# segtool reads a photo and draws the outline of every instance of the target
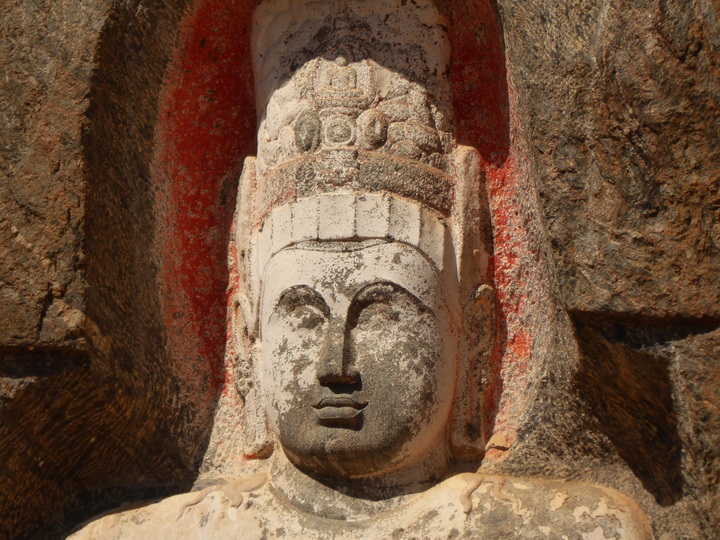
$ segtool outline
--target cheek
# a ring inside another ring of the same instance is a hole
[[[300,331],[289,329],[285,327],[273,327],[268,329],[265,348],[264,366],[266,394],[272,395],[273,406],[281,410],[286,410],[289,406],[292,396],[313,385],[316,378],[315,362],[321,347],[321,333],[317,331]]]
[[[356,356],[357,367],[364,378],[371,378],[381,384],[388,394],[418,403],[433,403],[439,388],[439,378],[447,367],[443,365],[438,327],[435,317],[430,312],[406,313],[396,320],[386,319],[383,324],[367,325],[353,329],[350,336]]]

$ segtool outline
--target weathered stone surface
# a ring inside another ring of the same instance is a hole
[[[716,482],[719,435],[716,385],[720,366],[720,343],[717,336],[720,283],[719,175],[720,121],[718,74],[720,31],[718,6],[709,1],[667,2],[499,2],[505,33],[505,42],[527,146],[560,281],[560,291],[576,325],[583,359],[572,384],[579,400],[547,433],[569,441],[577,423],[593,426],[578,442],[542,450],[558,469],[569,459],[580,463],[589,455],[601,456],[609,470],[595,473],[626,493],[651,493],[642,505],[652,516],[658,538],[712,538],[720,528]],[[547,466],[537,462],[530,470],[542,470]],[[540,414],[536,421],[554,423]],[[628,465],[634,476],[625,478]],[[526,456],[524,467],[534,460]]]
[[[156,96],[174,33],[168,38],[167,28],[175,30],[178,7],[157,6],[151,15],[138,1],[111,9],[110,2],[11,2],[3,6],[1,91],[2,177],[0,184],[0,481],[0,536],[16,538],[53,537],[79,517],[113,505],[119,500],[167,490],[168,486],[187,485],[194,459],[178,450],[169,405],[176,391],[159,346],[163,339],[157,322],[151,252],[147,247],[150,216],[138,162],[151,146]],[[134,94],[126,110],[116,105],[116,92]]]
[[[718,91],[720,39],[717,4],[707,0],[690,3],[675,0],[630,2],[582,2],[569,0],[550,4],[542,2],[501,2],[508,55],[524,120],[524,128],[558,267],[562,293],[571,310],[613,312],[657,318],[718,318],[720,302],[720,257],[719,124]]]
[[[0,501],[0,536],[46,537],[103,507],[142,496],[147,487],[184,489],[194,476],[207,439],[222,373],[217,331],[224,332],[223,279],[194,280],[195,276],[220,275],[225,251],[208,249],[200,230],[209,230],[208,238],[223,238],[242,157],[252,152],[242,134],[255,127],[246,93],[232,109],[221,89],[238,90],[216,74],[231,63],[226,22],[247,6],[239,2],[198,2],[192,12],[185,1],[96,2],[10,2],[2,12],[2,67],[0,107],[3,155],[0,188]],[[720,527],[718,484],[718,383],[720,279],[718,252],[718,9],[712,1],[598,2],[498,1],[511,93],[505,116],[486,116],[488,128],[479,139],[496,141],[483,156],[496,164],[507,158],[513,117],[512,140],[527,148],[520,166],[538,192],[543,221],[533,234],[547,230],[551,257],[582,353],[576,365],[557,355],[536,382],[541,391],[518,438],[520,451],[502,464],[505,474],[570,476],[614,487],[637,500],[651,518],[656,538],[713,538]],[[160,109],[169,118],[184,110],[197,116],[166,137],[185,138],[169,161],[177,167],[181,219],[153,205],[158,174],[149,172],[159,152],[152,143]],[[238,459],[234,433],[241,417],[229,415],[210,443],[209,454]],[[178,45],[175,38],[184,14],[188,13],[190,53],[176,78],[165,68]],[[461,127],[497,91],[485,87],[483,92],[464,91],[457,121]],[[151,241],[158,212],[168,232],[177,226],[191,240],[159,247]],[[470,52],[451,74],[481,72],[493,64]],[[160,97],[163,77],[192,89],[174,101]],[[520,333],[508,340],[508,347],[519,359],[534,343]],[[202,247],[173,267],[167,254],[191,245]],[[514,445],[511,437],[491,438],[490,455]],[[484,52],[493,51],[491,30],[476,24],[477,35],[490,36]],[[221,300],[212,311],[191,311],[209,299]],[[382,114],[405,120],[402,108],[388,107]],[[495,233],[496,254],[507,250],[506,238]],[[460,2],[453,2],[457,13],[483,11]],[[548,338],[545,347],[567,349],[567,341]],[[231,136],[224,121],[246,126]],[[157,265],[163,292],[157,300]],[[522,361],[502,373],[519,373]],[[151,254],[165,249],[159,263]]]
[[[84,278],[82,254],[84,185],[81,128],[88,101],[94,44],[108,8],[103,1],[83,6],[61,1],[52,6],[9,1],[3,8],[0,53],[2,64],[0,82],[0,124],[2,147],[0,190],[0,434],[2,441],[0,464],[0,535],[22,537],[35,528],[32,522],[55,524],[63,520],[64,483],[70,493],[76,490],[65,472],[77,464],[61,464],[71,445],[87,447],[87,440],[64,433],[62,428],[67,411],[84,402],[80,393],[87,373],[89,345],[83,334]]]
[[[205,539],[305,538],[310,539],[341,538],[363,539],[388,538],[425,538],[429,539],[464,538],[490,539],[499,538],[560,538],[556,530],[572,530],[575,538],[644,540],[653,538],[648,521],[633,501],[610,489],[569,482],[462,474],[450,478],[424,492],[395,501],[396,506],[375,516],[360,516],[347,523],[297,506],[276,492],[270,484],[263,485],[262,475],[239,480],[229,485],[177,496],[137,508],[120,509],[90,523],[69,538],[76,540],[95,539],[141,539],[150,536],[160,539],[200,538]],[[333,494],[320,492],[315,494],[318,500]]]
[[[83,160],[80,133],[84,111],[87,107],[94,41],[103,22],[105,7],[101,1],[87,6],[58,5],[40,10],[22,2],[10,2],[4,9],[2,55],[3,59],[2,100],[3,181],[0,185],[0,224],[3,240],[0,253],[0,347],[84,347],[77,341],[77,322],[62,314],[61,306],[81,308],[83,283],[81,252],[83,209]]]

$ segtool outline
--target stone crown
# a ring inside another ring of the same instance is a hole
[[[383,68],[348,46],[338,47],[307,63],[279,95],[271,101],[259,138],[258,176],[261,180],[256,217],[261,221],[270,209],[290,198],[308,196],[314,193],[349,189],[366,192],[392,192],[427,205],[446,216],[450,213],[453,183],[450,155],[455,144],[445,118],[434,105],[431,96],[421,88],[398,76],[394,77],[391,91],[383,94],[377,89],[377,80]],[[274,108],[292,108],[295,114],[275,114]]]

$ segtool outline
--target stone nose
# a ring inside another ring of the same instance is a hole
[[[341,320],[333,320],[330,324],[320,355],[317,373],[318,382],[323,385],[354,384],[359,381],[359,374],[353,365],[345,321]]]

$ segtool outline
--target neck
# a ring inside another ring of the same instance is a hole
[[[277,494],[299,510],[326,518],[355,521],[371,517],[380,512],[386,511],[401,505],[439,482],[447,470],[447,457],[444,443],[441,448],[436,448],[414,463],[400,469],[381,474],[360,478],[337,478],[327,477],[303,470],[295,466],[279,448],[274,454],[271,472],[271,484]]]

